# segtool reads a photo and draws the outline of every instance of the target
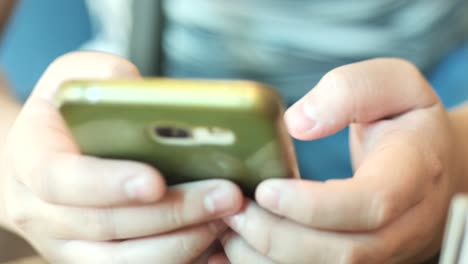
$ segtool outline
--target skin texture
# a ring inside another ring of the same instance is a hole
[[[95,53],[74,53],[59,58],[44,74],[23,108],[9,94],[6,81],[2,78],[0,91],[0,225],[28,240],[46,258],[53,263],[223,263],[416,263],[433,255],[440,247],[446,212],[451,196],[456,192],[466,190],[468,176],[463,164],[468,164],[468,107],[464,106],[448,113],[417,69],[405,61],[394,59],[378,59],[344,66],[331,71],[311,92],[289,109],[285,117],[292,135],[302,140],[312,140],[332,134],[350,124],[350,146],[355,174],[352,179],[328,181],[324,183],[295,180],[267,180],[257,189],[256,202],[245,200],[237,187],[226,181],[214,180],[181,185],[168,188],[158,170],[136,162],[105,160],[81,155],[52,102],[55,91],[65,79],[79,79],[140,78],[137,70],[129,62],[114,56]],[[214,242],[219,237],[226,253],[218,253]],[[6,15],[0,11],[0,23]]]
[[[64,80],[73,79],[140,78],[136,68],[129,62],[113,55],[87,52],[80,52],[63,56],[50,65],[38,83],[31,96],[22,108],[8,132],[0,153],[0,225],[25,238],[51,263],[149,263],[156,260],[160,263],[191,263],[197,259],[206,263],[208,249],[226,228],[221,218],[239,211],[243,198],[240,189],[231,182],[220,180],[210,180],[166,187],[163,176],[156,169],[137,162],[100,159],[81,155],[71,136],[52,101],[55,91]]]
[[[311,140],[330,135],[350,125],[350,147],[354,169],[354,178],[343,180],[332,180],[322,183],[303,180],[267,180],[260,185],[256,193],[256,202],[246,201],[242,211],[236,215],[224,219],[233,231],[227,231],[222,240],[226,253],[213,256],[211,263],[410,263],[418,263],[436,254],[440,247],[448,205],[454,193],[466,190],[466,165],[468,111],[466,105],[449,114],[444,108],[428,83],[414,66],[404,60],[384,58],[365,61],[340,67],[325,75],[316,87],[288,110],[285,117],[291,134],[298,139]]]

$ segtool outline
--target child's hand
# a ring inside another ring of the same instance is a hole
[[[262,183],[257,190],[256,196],[259,206],[252,202],[248,203],[244,211],[233,217],[225,219],[234,232],[227,234],[223,240],[226,254],[231,263],[331,263],[417,263],[435,254],[440,247],[449,200],[456,191],[462,188],[460,178],[462,174],[461,150],[447,113],[428,83],[413,65],[399,59],[377,59],[353,64],[338,68],[327,74],[313,90],[288,110],[286,117],[290,132],[294,137],[305,140],[311,140],[330,135],[351,124],[350,145],[355,173],[353,178],[344,180],[331,180],[323,183],[304,180],[269,180]],[[211,260],[221,260],[223,256],[217,256]]]
[[[27,102],[9,133],[5,148],[0,157],[0,224],[21,235],[52,263],[186,263],[192,261],[203,253],[226,227],[219,218],[235,212],[241,207],[242,196],[238,187],[228,181],[212,180],[180,185],[167,189],[163,177],[155,169],[137,162],[100,159],[81,155],[76,145],[52,101],[56,89],[64,80],[75,79],[139,78],[139,74],[133,65],[122,59],[111,55],[92,53],[75,53],[61,58],[51,65],[39,82],[33,94]]]

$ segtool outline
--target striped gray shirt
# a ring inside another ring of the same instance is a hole
[[[163,45],[166,58],[165,68],[167,75],[189,77],[235,78],[248,78],[267,82],[278,88],[285,97],[291,100],[296,99],[312,87],[324,73],[337,66],[355,61],[378,56],[396,56],[408,59],[426,71],[451,49],[468,38],[468,0],[363,0],[357,1],[335,0],[235,0],[231,1],[209,0],[165,0],[164,11],[167,19]]]

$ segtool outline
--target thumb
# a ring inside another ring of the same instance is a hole
[[[52,101],[55,94],[62,83],[69,80],[92,79],[132,79],[141,77],[135,65],[123,58],[111,54],[96,52],[74,52],[62,56],[55,60],[46,70],[37,84],[32,94],[31,98],[39,97],[48,101]]]
[[[438,98],[417,68],[409,62],[400,59],[388,58],[383,58],[364,61],[336,68],[325,75],[313,90],[307,94],[295,104],[289,108],[285,115],[287,126],[292,136],[302,140],[312,140],[334,134],[352,123],[370,123],[383,119],[387,119],[411,110],[428,107],[437,103]]]
[[[78,147],[54,103],[54,96],[61,84],[68,80],[91,80],[141,78],[135,66],[125,59],[109,54],[93,52],[75,52],[61,57],[51,64],[36,85],[35,89],[23,108],[11,130],[7,147],[8,157],[12,161],[14,173],[18,180],[24,184],[43,200],[59,204],[86,206],[106,206],[127,203],[134,200],[133,194],[128,194],[124,188],[131,179],[144,179],[139,181],[145,183],[144,187],[137,190],[138,199],[142,201],[152,201],[160,197],[164,193],[165,187],[164,181],[161,175],[151,167],[139,163],[97,159],[80,155]],[[83,195],[91,192],[94,195]]]

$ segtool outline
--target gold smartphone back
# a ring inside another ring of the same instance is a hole
[[[184,80],[168,79],[144,79],[146,80],[76,81],[65,83],[58,92],[57,103],[61,113],[84,154],[101,157],[141,161],[153,165],[164,174],[169,184],[213,178],[223,178],[231,180],[240,185],[247,194],[252,195],[257,184],[267,178],[299,177],[292,142],[285,128],[283,121],[284,108],[278,94],[269,88],[254,82],[240,81]]]

